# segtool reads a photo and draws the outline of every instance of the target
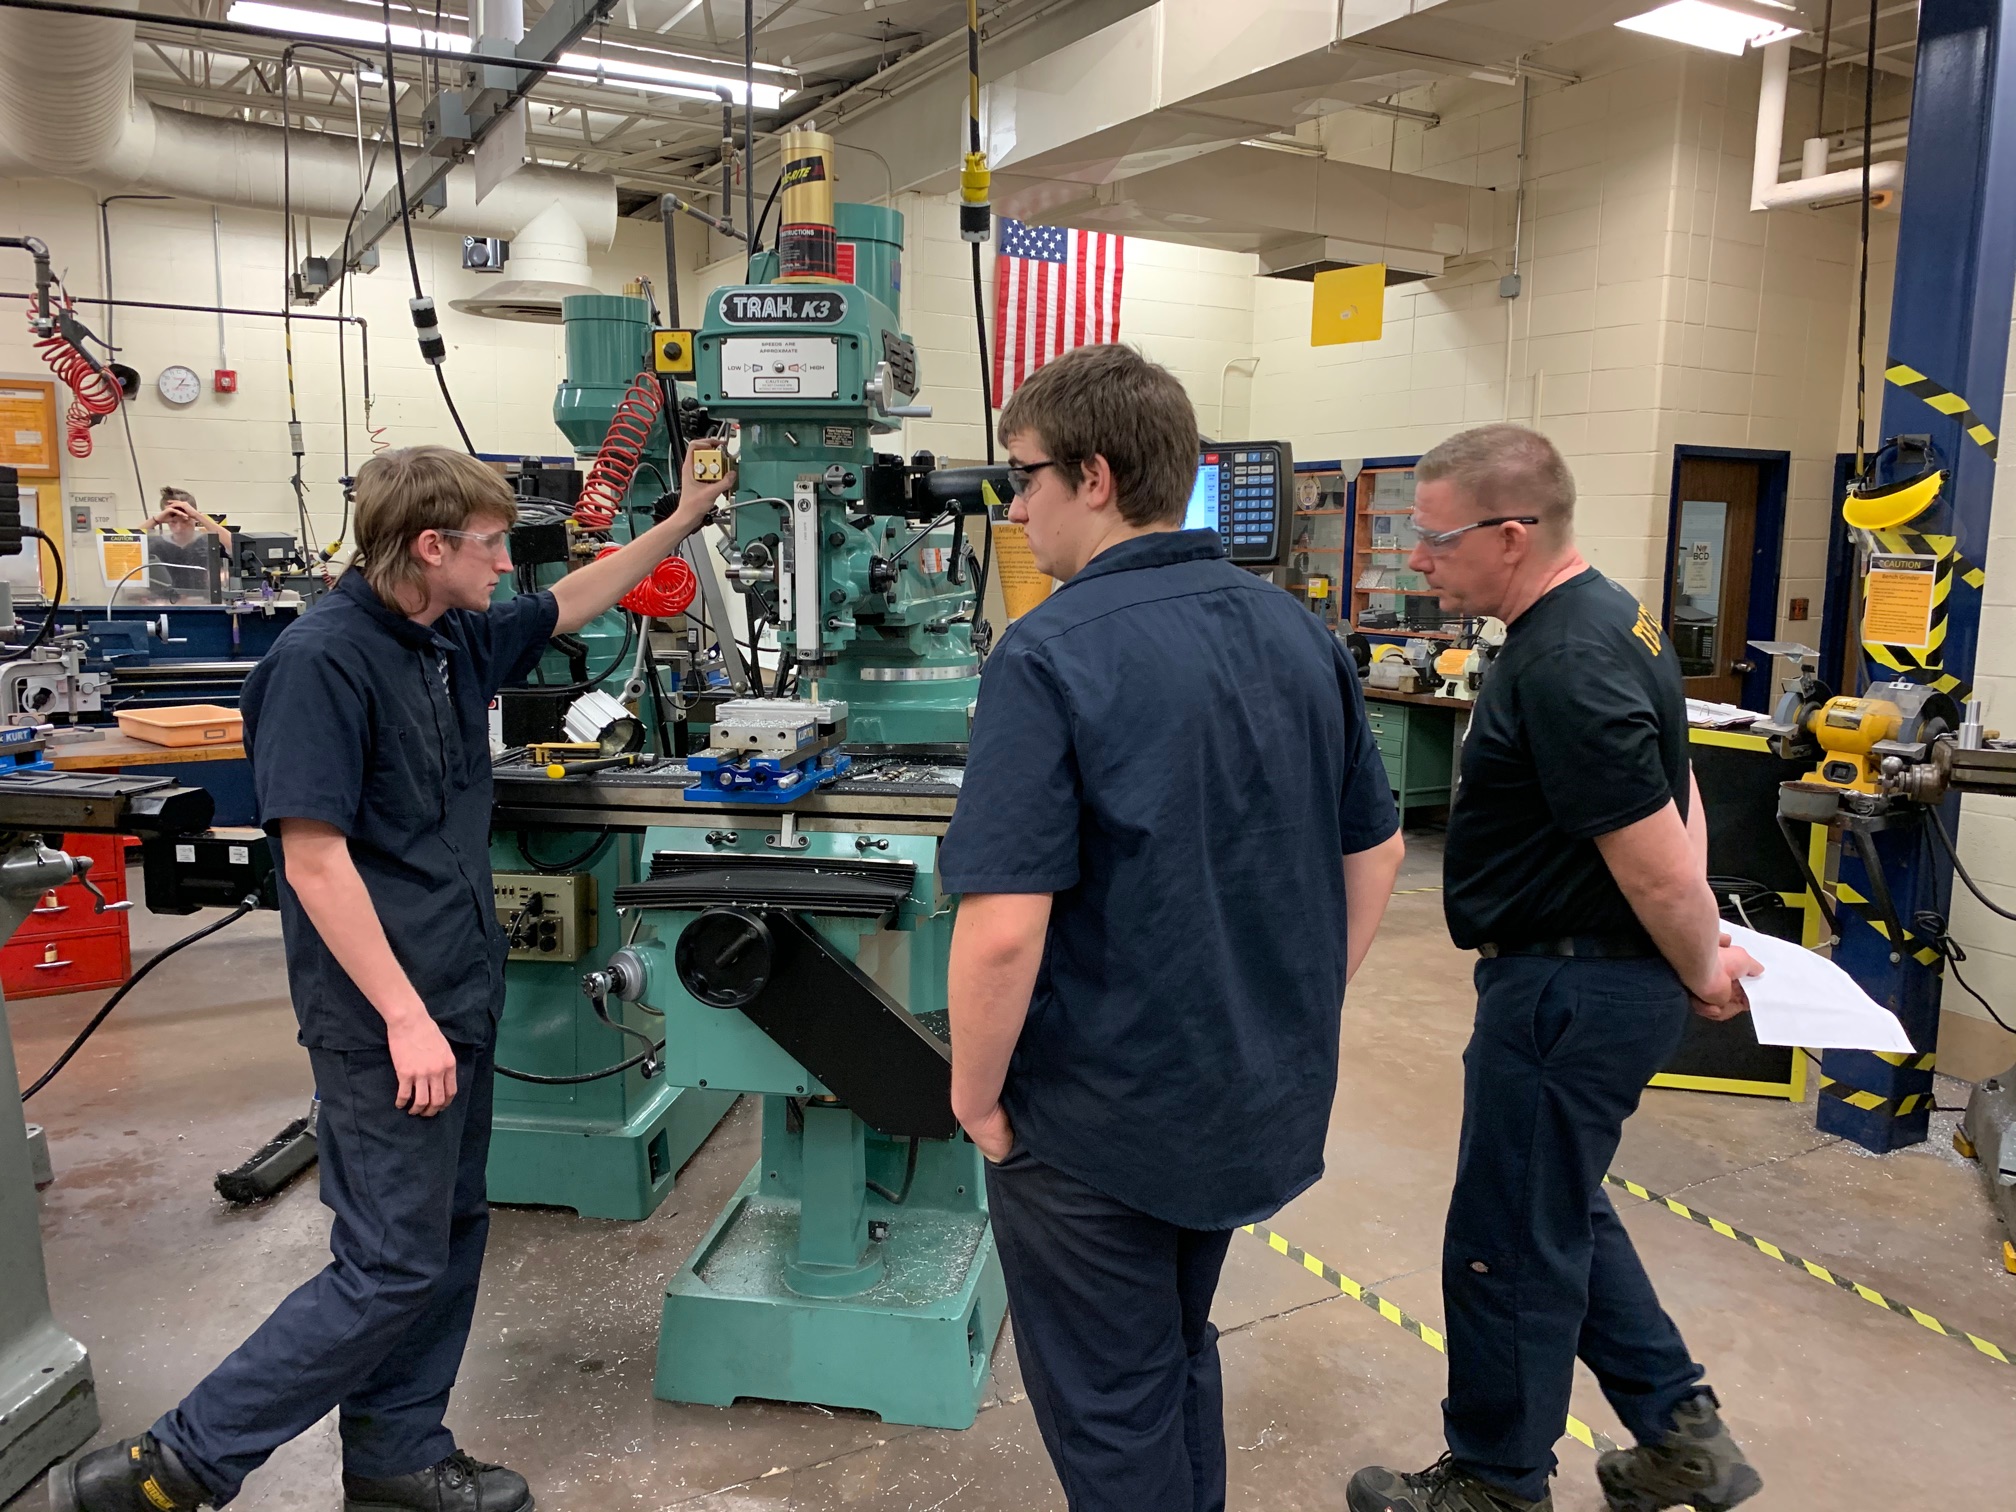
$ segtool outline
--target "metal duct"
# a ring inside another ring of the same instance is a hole
[[[133,24],[17,10],[0,10],[0,176],[76,179],[102,190],[164,193],[208,203],[278,211],[283,203],[282,132],[278,127],[166,109],[133,96]],[[440,231],[512,239],[514,281],[589,292],[588,245],[612,245],[618,216],[613,178],[528,164],[476,201],[473,169],[459,166],[446,180],[447,206],[425,223]],[[347,219],[360,196],[357,144],[353,138],[297,130],[290,135],[289,197],[296,214]],[[367,209],[395,185],[390,155],[383,154],[363,193]],[[130,10],[136,0],[111,0]]]

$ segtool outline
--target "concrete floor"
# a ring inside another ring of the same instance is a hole
[[[1062,1508],[1004,1335],[986,1408],[966,1433],[890,1427],[863,1415],[778,1405],[693,1409],[650,1396],[660,1278],[675,1267],[754,1159],[757,1123],[747,1103],[729,1116],[649,1222],[607,1224],[548,1210],[498,1210],[475,1331],[451,1418],[466,1448],[523,1470],[545,1509],[772,1509],[847,1506],[882,1512]],[[142,1430],[326,1257],[326,1217],[308,1180],[260,1210],[227,1211],[209,1184],[302,1109],[311,1084],[287,1006],[276,918],[261,914],[190,950],[136,992],[31,1112],[49,1127],[59,1181],[44,1194],[43,1223],[57,1314],[92,1350],[108,1439]],[[1680,1219],[1617,1194],[1647,1265],[1766,1479],[1769,1508],[2008,1508],[2016,1482],[2016,1371]],[[1932,1143],[1879,1160],[1815,1133],[1811,1105],[1655,1090],[1626,1133],[1617,1171],[2015,1350],[2016,1292],[1974,1170],[1950,1152],[1951,1117],[1936,1119]],[[1457,1134],[1469,963],[1448,944],[1435,891],[1402,894],[1344,1013],[1344,1054],[1324,1180],[1277,1217],[1272,1227],[1421,1318],[1439,1323],[1438,1244]],[[1220,1296],[1233,1507],[1340,1509],[1348,1475],[1368,1459],[1415,1467],[1436,1457],[1444,1361],[1426,1346],[1249,1238],[1235,1237]],[[341,1505],[333,1418],[281,1452],[248,1483],[238,1508],[321,1512]],[[96,993],[8,1005],[21,1070],[38,1073],[103,998]],[[1554,1500],[1562,1512],[1600,1509],[1590,1450],[1564,1438]],[[1419,834],[1401,888],[1427,888],[1438,878],[1439,846]],[[187,921],[134,916],[137,958],[180,935]],[[1602,1432],[1622,1431],[1585,1374],[1574,1411]],[[1942,1081],[1941,1102],[1957,1102],[1965,1089]],[[38,1482],[15,1505],[41,1506]]]

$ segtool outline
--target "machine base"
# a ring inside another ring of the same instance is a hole
[[[1971,1094],[1955,1141],[1963,1154],[1978,1161],[1989,1200],[2010,1236],[2016,1236],[2016,1066],[1979,1083]],[[2011,1254],[2009,1241],[2004,1239],[2005,1266]]]
[[[496,1118],[487,1170],[488,1199],[493,1203],[563,1207],[589,1218],[640,1220],[649,1216],[672,1190],[676,1173],[701,1145],[737,1099],[732,1091],[662,1085],[625,1126],[601,1128],[501,1114]]]
[[[81,1346],[50,1323],[38,1341],[11,1341],[3,1368],[9,1373],[0,1380],[0,1502],[5,1502],[52,1465],[85,1445],[100,1427],[94,1380],[87,1356]]]
[[[874,1288],[850,1298],[828,1300],[803,1297],[784,1284],[798,1235],[798,1202],[762,1192],[759,1162],[666,1288],[654,1394],[664,1400],[726,1406],[744,1397],[864,1409],[891,1423],[955,1429],[970,1427],[986,1389],[992,1349],[1006,1313],[1005,1282],[985,1211],[871,1205],[871,1217],[891,1224],[880,1246],[886,1273]]]

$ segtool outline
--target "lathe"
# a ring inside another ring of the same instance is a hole
[[[749,282],[713,293],[697,331],[653,331],[644,299],[579,295],[564,302],[569,370],[555,412],[586,458],[590,505],[626,400],[649,457],[675,477],[682,434],[707,468],[735,465],[739,481],[717,544],[687,543],[700,598],[687,602],[724,653],[714,676],[691,655],[669,692],[642,651],[642,677],[622,664],[638,632],[614,619],[582,635],[601,690],[618,694],[655,749],[603,752],[592,719],[551,735],[597,745],[584,761],[509,755],[498,764],[494,832],[499,910],[514,940],[497,1058],[502,1069],[490,1195],[615,1217],[644,1217],[737,1094],[763,1098],[761,1158],[665,1288],[655,1392],[665,1399],[725,1405],[747,1396],[867,1409],[889,1421],[961,1428],[974,1420],[1006,1299],[984,1204],[980,1157],[951,1116],[945,979],[955,901],[939,891],[936,856],[958,789],[980,666],[975,647],[990,500],[1006,497],[1005,469],[940,469],[927,453],[905,460],[872,445],[917,408],[918,360],[899,320],[902,217],[884,208],[816,202],[833,177],[830,141],[807,131],[786,141],[785,161],[819,168],[786,181],[786,265],[757,257]],[[643,428],[653,353],[690,353],[692,389]],[[620,541],[662,490],[631,485],[614,498],[603,534]],[[806,267],[804,226],[830,225],[839,274]],[[752,626],[744,659],[715,582],[716,561]],[[517,590],[553,580],[563,560],[530,567]],[[775,667],[765,676],[763,628],[775,636]]]

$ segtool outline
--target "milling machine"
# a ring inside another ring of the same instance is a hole
[[[738,481],[719,543],[689,555],[705,590],[718,557],[753,626],[774,636],[775,669],[753,654],[734,697],[688,685],[656,711],[695,732],[689,758],[661,748],[614,765],[500,761],[494,827],[500,890],[524,882],[524,858],[557,869],[538,882],[563,916],[551,960],[511,962],[499,1063],[553,1079],[525,1090],[501,1083],[492,1197],[508,1192],[536,1102],[559,1125],[589,1096],[607,1099],[599,1133],[576,1145],[537,1200],[584,1207],[581,1145],[642,1136],[642,1109],[666,1099],[700,1112],[675,1138],[643,1141],[643,1172],[666,1181],[735,1095],[762,1097],[762,1157],[665,1288],[655,1393],[664,1399],[725,1405],[746,1396],[873,1410],[887,1421],[960,1428],[973,1422],[1006,1304],[986,1209],[980,1157],[951,1116],[945,979],[955,901],[940,891],[936,855],[956,798],[980,669],[975,644],[989,504],[1006,496],[1005,469],[949,469],[875,450],[873,440],[919,409],[917,356],[899,321],[902,217],[884,208],[806,204],[798,189],[831,185],[831,143],[799,132],[786,144],[785,259],[756,258],[749,282],[712,293],[701,326],[672,343],[692,352],[694,398],[676,412],[711,468],[733,422]],[[641,300],[594,373],[574,325],[592,312],[567,300],[569,377],[561,408],[598,409],[567,397],[588,382],[608,396],[652,344]],[[727,651],[735,640],[720,602],[707,602],[709,629]],[[821,271],[820,225],[831,226],[832,271]],[[648,1212],[662,1187],[628,1189]]]

